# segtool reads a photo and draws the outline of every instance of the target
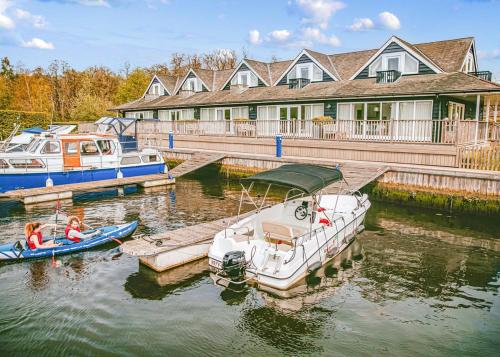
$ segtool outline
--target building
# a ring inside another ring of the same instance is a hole
[[[268,137],[280,134],[299,138],[437,143],[477,143],[488,141],[497,120],[500,97],[500,85],[492,82],[491,71],[479,71],[475,43],[472,37],[416,44],[411,44],[394,35],[378,49],[328,55],[306,49],[302,50],[294,59],[269,63],[247,59],[242,60],[234,70],[215,71],[204,69],[192,69],[182,78],[154,76],[140,99],[112,108],[122,116],[172,122],[177,132],[188,134]]]

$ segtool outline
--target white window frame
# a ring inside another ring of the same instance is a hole
[[[152,88],[152,92],[151,94],[160,96],[162,94],[161,91],[161,85],[158,83],[156,83],[152,85],[151,90]]]
[[[290,73],[293,72],[295,73],[295,79],[300,78],[304,78],[302,77],[301,76],[301,69],[303,68],[307,68],[308,72],[308,79],[312,82],[319,82],[323,80],[323,74],[324,72],[322,68],[318,66],[313,62],[309,62],[307,63],[299,63],[294,66],[289,72],[287,75],[287,83],[289,83],[290,77]],[[322,74],[321,79],[314,80],[314,66],[316,66],[321,70]]]
[[[369,77],[375,77],[377,72],[372,70],[372,67],[379,58],[383,59],[382,60],[382,66],[380,71],[388,71],[388,60],[391,58],[399,58],[399,66],[398,71],[404,74],[418,74],[418,65],[417,63],[416,71],[405,71],[406,63],[406,52],[396,52],[392,53],[382,54],[373,61],[370,65],[368,69]],[[413,58],[409,53],[408,55]],[[418,63],[418,59],[415,59],[417,62]]]

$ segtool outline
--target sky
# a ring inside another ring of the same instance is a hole
[[[476,39],[480,70],[491,70],[500,82],[500,0],[418,0],[414,1],[362,0],[255,0],[247,1],[223,0],[0,0],[0,57],[8,56],[13,64],[30,68],[45,67],[55,59],[63,60],[79,70],[94,65],[102,65],[118,71],[128,62],[132,67],[168,63],[171,53],[201,53],[219,49],[231,49],[240,54],[244,51],[249,58],[268,61],[273,57],[280,59],[293,59],[304,47],[329,54],[376,48],[384,44],[394,34],[412,43],[416,43],[472,36]]]

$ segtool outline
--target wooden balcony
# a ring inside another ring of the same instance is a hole
[[[483,80],[490,81],[492,80],[492,72],[490,71],[478,71],[476,72],[468,72],[468,74],[473,75]]]
[[[377,71],[376,74],[376,83],[390,83],[394,82],[401,77],[401,72],[394,70],[388,70],[386,71]]]

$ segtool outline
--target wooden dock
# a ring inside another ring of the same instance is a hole
[[[222,159],[225,155],[218,153],[200,153],[192,155],[190,159],[170,170],[171,178],[166,174],[156,174],[104,180],[47,187],[15,190],[4,193],[1,198],[7,198],[19,200],[28,205],[43,202],[67,199],[72,199],[74,192],[84,192],[116,187],[121,187],[133,185],[138,185],[145,188],[157,186],[161,186],[170,185],[175,183],[175,177],[179,177],[207,165]]]
[[[168,270],[188,263],[203,258],[207,256],[209,247],[216,233],[221,231],[229,225],[229,223],[235,221],[237,216],[226,218],[186,227],[147,237],[144,237],[126,242],[120,246],[121,251],[132,256],[138,256],[141,263],[158,272]],[[253,212],[249,212],[239,216],[240,219],[247,216]]]
[[[386,165],[376,164],[362,164],[349,162],[341,164],[340,168],[344,176],[345,182],[341,182],[335,183],[327,187],[325,191],[327,193],[338,193],[340,187],[342,193],[353,193],[361,189],[368,184],[376,180],[389,171],[390,167]]]

